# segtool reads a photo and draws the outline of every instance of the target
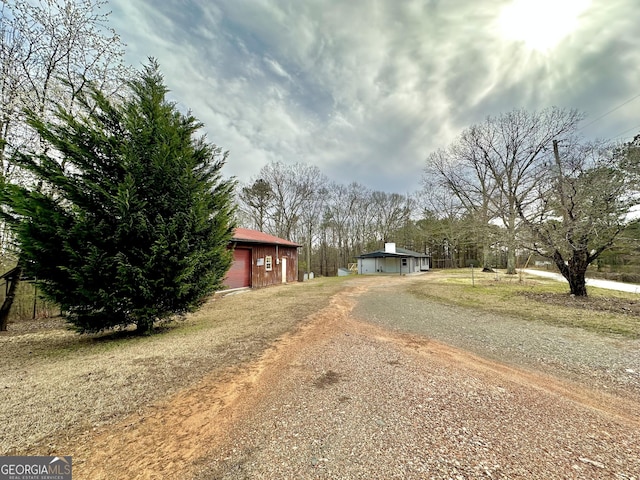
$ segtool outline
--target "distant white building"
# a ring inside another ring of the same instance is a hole
[[[396,243],[385,243],[385,249],[364,254],[357,257],[358,274],[394,273],[401,274],[416,273],[429,270],[429,262],[430,256],[402,248],[396,248]]]

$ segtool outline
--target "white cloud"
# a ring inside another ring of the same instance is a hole
[[[265,63],[271,71],[277,75],[291,81],[291,77],[281,65],[277,61],[267,57],[265,57],[264,60]]]
[[[115,0],[114,5],[114,26],[129,46],[129,57],[137,65],[151,55],[158,57],[173,97],[204,122],[210,139],[232,152],[226,171],[247,181],[269,160],[313,163],[330,177],[341,182],[361,181],[376,189],[403,192],[418,189],[423,161],[431,151],[449,143],[462,129],[490,115],[521,107],[533,109],[556,105],[582,109],[596,116],[638,93],[636,66],[640,63],[640,36],[636,34],[640,13],[631,0],[593,0],[573,29],[552,48],[539,52],[506,37],[495,27],[506,0],[388,1],[360,0],[347,1],[224,0],[196,3]],[[603,136],[612,135],[635,124],[638,101],[589,127]]]

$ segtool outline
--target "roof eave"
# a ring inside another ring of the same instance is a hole
[[[300,248],[301,245],[294,243],[274,242],[262,240],[251,239],[232,237],[231,241],[234,242],[248,243],[268,245],[276,245],[280,246],[296,248]]]

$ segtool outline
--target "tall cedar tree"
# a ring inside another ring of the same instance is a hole
[[[25,272],[37,279],[43,293],[59,304],[67,319],[80,332],[93,332],[135,324],[139,333],[150,332],[156,320],[195,309],[205,296],[220,288],[232,259],[227,247],[233,230],[233,181],[223,180],[220,173],[228,155],[195,134],[203,125],[191,115],[183,115],[165,97],[168,92],[156,61],[152,60],[129,85],[131,94],[125,103],[115,104],[95,88],[82,101],[82,115],[73,114],[59,107],[56,123],[48,123],[29,112],[29,123],[41,136],[45,154],[17,154],[15,162],[33,175],[35,188],[6,184],[3,194],[8,216],[20,247]]]

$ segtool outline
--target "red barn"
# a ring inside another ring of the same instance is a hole
[[[293,242],[258,231],[241,228],[236,228],[230,246],[234,253],[234,260],[223,283],[229,288],[236,288],[247,287],[258,288],[278,284],[297,281],[298,275],[298,248],[301,246]]]

